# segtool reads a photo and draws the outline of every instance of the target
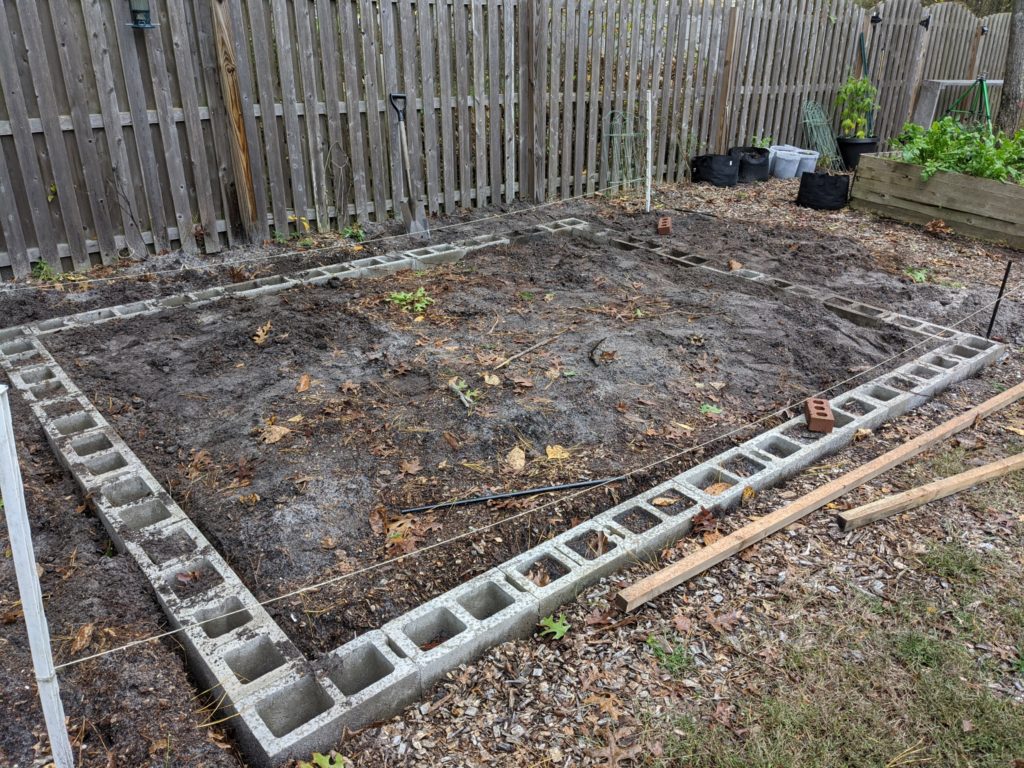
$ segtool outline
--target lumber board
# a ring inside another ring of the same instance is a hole
[[[862,166],[858,166],[858,180],[874,180],[889,187],[908,199],[958,211],[1021,225],[1021,208],[1024,203],[1024,185],[1018,185],[953,173],[939,171],[926,182],[920,178],[922,167],[887,158],[869,155],[862,158]]]
[[[842,512],[835,517],[841,530],[847,531],[859,528],[872,522],[914,509],[936,500],[944,498],[982,483],[999,478],[1016,471],[1024,470],[1024,453],[1012,456],[945,478]]]
[[[970,428],[980,419],[1008,406],[1024,397],[1024,382],[968,410],[960,415],[877,457],[871,461],[834,479],[777,510],[750,523],[694,553],[622,590],[616,595],[615,603],[621,610],[630,611],[777,531],[802,518],[855,488],[917,455],[944,439]]]

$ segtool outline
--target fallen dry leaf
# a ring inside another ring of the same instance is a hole
[[[72,643],[70,651],[74,654],[86,649],[91,643],[95,627],[93,623],[89,623],[84,625],[78,630]]]
[[[521,447],[517,446],[510,450],[506,457],[506,461],[510,469],[516,472],[522,471],[526,465],[526,458],[524,450]]]
[[[716,496],[728,490],[732,486],[728,483],[723,482],[719,482],[711,485],[703,490],[710,495]]]
[[[631,730],[623,730],[613,731],[610,727],[605,729],[605,737],[607,744],[601,749],[596,752],[596,756],[605,760],[601,768],[621,768],[625,765],[625,761],[631,761],[640,753],[642,746],[638,743],[628,747],[622,746],[618,741],[631,738],[633,734]]]
[[[678,498],[659,496],[651,500],[651,504],[656,507],[665,507],[673,505],[682,499]]]
[[[495,374],[491,373],[484,373],[483,376],[484,383],[489,386],[498,386],[501,384],[501,380],[499,376]]]
[[[741,495],[741,504],[747,504],[754,500],[756,496],[756,491],[752,487],[748,486],[744,488],[744,489]]]
[[[742,269],[744,265],[737,260],[733,259],[728,259],[728,267],[730,271],[736,271]]]
[[[706,609],[706,619],[708,623],[713,629],[721,634],[724,634],[733,630],[739,622],[740,616],[738,612],[733,611],[717,616],[712,613],[710,609]]]
[[[861,441],[872,435],[872,430],[867,428],[860,428],[855,432],[854,439],[856,441]]]
[[[251,507],[256,505],[261,499],[259,495],[255,493],[245,495],[240,495],[238,500],[242,505]]]
[[[301,393],[305,392],[310,389],[311,382],[311,378],[308,373],[304,373],[300,378],[295,390],[297,393]]]
[[[685,615],[679,614],[673,620],[674,628],[681,634],[688,634],[692,628],[692,620]]]
[[[708,546],[723,538],[722,534],[717,531],[710,531],[703,534],[703,541],[705,546]]]
[[[261,346],[267,342],[269,338],[269,335],[273,327],[271,322],[269,320],[267,323],[259,327],[256,332],[251,338],[256,344]]]
[[[282,425],[273,424],[263,427],[260,432],[260,440],[265,444],[274,444],[280,441],[286,436],[291,433],[291,429]]]
[[[570,458],[570,452],[562,446],[557,444],[546,446],[546,455],[549,460],[562,460]]]
[[[414,458],[410,460],[405,460],[400,463],[399,469],[402,474],[410,475],[414,475],[418,473],[422,470],[422,466],[418,458]]]
[[[335,549],[337,545],[333,537],[327,536],[320,540],[320,545],[322,549],[329,551]]]

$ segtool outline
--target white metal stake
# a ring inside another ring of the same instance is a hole
[[[646,92],[646,130],[647,134],[646,149],[646,201],[645,210],[648,214],[651,210],[652,198],[652,92],[649,88]]]
[[[6,384],[0,386],[0,490],[24,615],[27,627],[34,669],[54,762],[58,768],[74,768],[74,758],[65,723],[65,718],[53,662],[48,629],[36,567],[22,481],[15,446],[12,418]]]

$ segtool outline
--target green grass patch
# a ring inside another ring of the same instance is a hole
[[[982,555],[958,542],[948,544],[944,543],[933,546],[921,559],[926,569],[947,582],[971,585],[977,584],[984,575],[984,560]]]
[[[665,639],[649,635],[646,640],[646,644],[653,654],[659,666],[675,678],[681,678],[694,668],[693,656],[684,644],[671,642]]]

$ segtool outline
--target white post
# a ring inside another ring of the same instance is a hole
[[[652,179],[653,175],[652,166],[652,93],[649,88],[646,92],[646,131],[647,135],[646,148],[646,200],[645,211],[649,213],[651,210],[652,196]]]
[[[6,385],[0,385],[0,482],[0,488],[22,606],[27,627],[34,669],[54,762],[57,768],[74,768],[74,758],[65,723],[64,713],[52,657],[49,635],[36,568],[21,476],[15,446],[12,419]]]

